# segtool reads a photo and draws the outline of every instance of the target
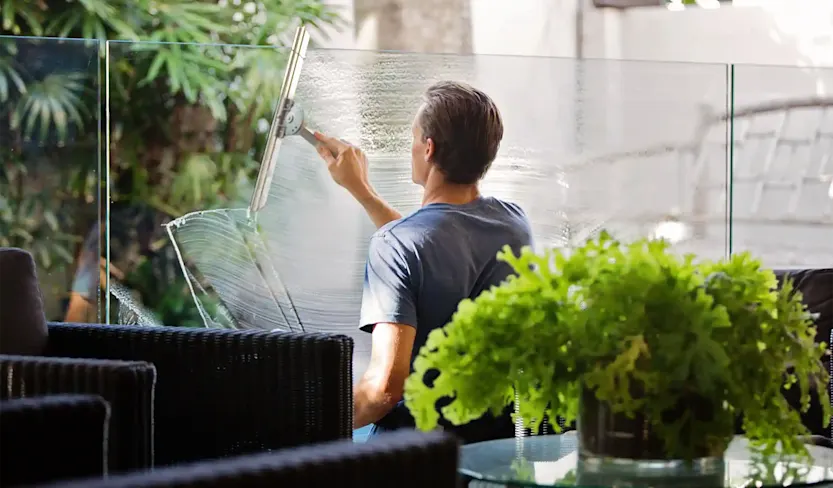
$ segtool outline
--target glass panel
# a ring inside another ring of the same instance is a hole
[[[732,212],[733,218],[733,252],[750,251],[761,258],[766,266],[777,268],[800,268],[829,267],[833,261],[833,111],[833,98],[828,95],[833,86],[833,69],[819,69],[766,66],[736,65],[734,69],[733,182]]]
[[[423,92],[434,80],[451,79],[469,82],[492,95],[502,112],[506,129],[499,156],[483,185],[483,192],[517,201],[531,217],[538,245],[570,246],[605,227],[624,239],[659,232],[679,239],[678,249],[712,257],[726,255],[726,125],[708,114],[726,113],[726,66],[720,66],[489,56],[457,56],[341,51],[310,51],[305,62],[297,95],[309,126],[358,144],[368,153],[372,181],[382,195],[404,213],[418,208],[421,190],[410,182],[411,124]],[[258,220],[274,254],[273,260],[306,330],[347,332],[357,340],[355,374],[362,374],[369,351],[369,335],[356,332],[367,242],[375,227],[348,194],[331,182],[326,168],[303,138],[290,137],[283,141],[269,203]],[[707,131],[710,145],[701,150],[697,143]]]
[[[86,40],[0,36],[0,247],[19,247],[31,252],[36,260],[47,319],[54,321],[97,322],[99,318],[101,261],[100,216],[100,101],[99,42]]]
[[[213,271],[231,269],[234,255],[248,251],[241,243],[206,247],[219,254],[206,253],[204,243],[222,244],[222,238],[211,240],[219,229],[196,218],[179,220],[170,232],[182,229],[185,249],[190,252],[194,235],[199,247],[190,253],[182,266],[165,225],[191,212],[214,209],[221,215],[228,209],[244,209],[249,202],[283,75],[287,52],[276,48],[213,45],[110,41],[107,46],[109,112],[110,240],[109,322],[151,325],[200,326],[233,326],[234,322],[222,319],[225,310],[213,287]],[[227,293],[226,300],[236,303]]]
[[[468,82],[491,94],[502,111],[506,132],[499,156],[483,185],[483,192],[519,202],[530,215],[538,245],[571,246],[604,228],[623,238],[658,234],[676,241],[678,250],[715,258],[726,254],[726,124],[720,121],[727,101],[726,66],[486,56],[448,56],[396,53],[309,50],[304,64],[296,98],[310,127],[359,144],[369,155],[372,181],[379,192],[403,213],[418,209],[421,190],[410,182],[411,124],[424,90],[434,81],[450,79]],[[229,67],[257,74],[227,78],[233,82],[198,92],[205,107],[226,107],[227,103],[209,103],[210,95],[236,97],[256,79],[263,92],[256,100],[257,131],[232,148],[225,146],[225,135],[249,128],[189,106],[171,110],[182,97],[169,94],[176,71],[169,71],[165,83],[143,85],[168,102],[130,113],[111,110],[112,247],[114,268],[124,267],[146,281],[124,278],[128,294],[138,291],[153,321],[183,325],[158,295],[177,300],[178,310],[186,310],[185,297],[192,292],[198,306],[187,312],[187,322],[224,327],[339,332],[357,339],[355,374],[362,374],[369,354],[369,335],[357,331],[365,255],[374,226],[348,194],[332,182],[323,162],[303,138],[292,136],[283,139],[267,206],[251,219],[247,211],[248,200],[283,73],[284,55],[279,51],[226,46]],[[115,98],[116,77],[132,76],[138,88],[167,45],[110,43],[110,84]],[[139,199],[116,193],[121,178],[147,178],[142,206],[149,215],[146,225],[132,220]],[[121,168],[130,157],[159,174],[155,178]],[[232,170],[224,158],[227,151],[247,160]],[[154,229],[177,216],[167,227],[173,246]],[[144,157],[116,148],[130,137],[136,140],[123,147],[139,148]],[[244,99],[234,109],[246,114],[251,102]],[[194,67],[197,74],[227,67]],[[138,255],[132,265],[121,246]],[[126,234],[120,238],[114,226],[122,225]],[[153,259],[160,264],[138,271]],[[135,104],[135,98],[116,102],[111,103]],[[150,237],[137,237],[146,228]],[[184,258],[177,268],[176,253]],[[180,147],[196,140],[197,146]]]

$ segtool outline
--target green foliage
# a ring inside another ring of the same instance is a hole
[[[420,429],[432,429],[438,424],[437,399],[448,396],[455,400],[441,411],[446,420],[459,425],[478,418],[488,411],[498,412],[519,394],[520,415],[525,419],[565,417],[569,422],[577,418],[581,389],[589,388],[615,411],[631,415],[638,411],[646,413],[669,455],[690,458],[693,446],[726,447],[733,436],[735,419],[742,411],[745,431],[753,444],[768,453],[780,442],[787,453],[805,453],[796,436],[805,432],[799,412],[789,408],[780,387],[801,386],[803,408],[808,409],[812,384],[823,408],[830,410],[825,394],[828,375],[820,361],[826,346],[814,344],[815,331],[812,320],[789,282],[776,291],[776,277],[745,253],[717,262],[695,262],[693,256],[679,257],[669,251],[667,242],[643,240],[625,245],[604,234],[571,251],[552,250],[537,255],[527,248],[517,257],[507,248],[498,257],[512,266],[518,275],[472,300],[463,301],[447,327],[432,332],[414,363],[414,372],[406,382],[405,399]],[[713,416],[694,415],[689,409],[672,419],[662,417],[693,395],[707,400],[715,407]],[[440,370],[431,386],[422,381],[426,372]]]
[[[132,290],[139,300],[138,306],[149,303],[153,303],[153,314],[158,317],[165,317],[165,324],[174,324],[180,327],[204,327],[205,325],[198,311],[189,300],[183,300],[184,295],[190,298],[190,293],[186,279],[182,275],[181,271],[172,267],[160,266],[154,259],[145,258],[135,267],[125,285]],[[218,303],[204,297],[202,304],[212,316],[216,316]],[[146,283],[164,283],[166,286],[147,287]]]
[[[0,247],[16,247],[29,250],[42,267],[48,270],[70,264],[73,260],[72,248],[81,241],[80,237],[64,230],[69,222],[64,222],[62,227],[54,210],[50,206],[51,198],[36,188],[32,188],[27,180],[28,170],[24,164],[7,156],[5,164],[0,165],[0,208]]]
[[[15,231],[15,242],[25,247],[46,246],[37,251],[39,265],[66,265],[71,245],[53,246],[69,236],[74,244],[85,237],[98,217],[101,187],[109,182],[112,238],[114,265],[128,274],[128,279],[162,321],[176,326],[183,316],[177,310],[193,302],[182,286],[184,279],[167,283],[149,280],[176,265],[160,247],[166,238],[162,224],[191,211],[233,205],[251,188],[266,135],[261,126],[268,121],[277,102],[286,56],[285,46],[299,20],[313,30],[342,23],[337,11],[320,0],[264,0],[257,2],[202,0],[0,0],[0,35],[22,36],[0,38],[0,145],[6,147],[0,165],[15,164],[27,170],[25,203],[7,178],[0,179],[0,225]],[[110,133],[103,129],[105,80],[109,80]],[[109,143],[108,158],[99,169],[99,144]],[[92,39],[90,43],[53,39],[49,37]],[[111,43],[109,58],[105,49],[105,40],[125,41]],[[160,287],[172,289],[163,296],[155,292]],[[140,267],[156,267],[157,273],[141,271]]]

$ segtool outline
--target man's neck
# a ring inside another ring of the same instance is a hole
[[[461,205],[469,203],[480,197],[479,189],[477,184],[461,185],[442,182],[432,182],[429,177],[429,181],[425,186],[422,202],[422,207],[435,203],[444,203],[457,205]]]

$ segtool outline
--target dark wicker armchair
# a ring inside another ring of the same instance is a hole
[[[95,480],[83,480],[52,486],[56,488],[132,488],[157,487],[175,488],[198,487],[270,488],[279,487],[303,487],[307,488],[340,486],[373,487],[395,486],[399,488],[455,488],[457,484],[458,444],[454,438],[441,432],[423,433],[412,431],[402,431],[380,436],[365,444],[354,444],[350,441],[339,441],[278,452],[253,455],[218,461],[163,468],[150,473],[139,473]]]
[[[106,400],[113,409],[110,422],[108,466],[114,472],[148,468],[153,466],[153,397],[156,372],[153,365],[146,362],[136,361],[78,359],[31,356],[0,355],[0,399],[4,400],[60,394],[95,394]],[[59,415],[48,422],[52,427],[74,429],[67,417]],[[16,443],[4,443],[3,456],[18,449]],[[65,420],[68,425],[61,427],[57,424]]]
[[[352,436],[352,338],[335,335],[165,327],[145,327],[50,323],[46,355],[55,357],[96,358],[141,361],[154,364],[157,374],[154,408],[155,462],[157,466],[197,460],[215,458],[347,438]]]
[[[51,396],[0,401],[0,444],[2,451],[0,458],[0,486],[15,486],[86,477],[102,477],[107,473],[106,458],[110,409],[108,403],[98,396],[88,395],[57,395]]]

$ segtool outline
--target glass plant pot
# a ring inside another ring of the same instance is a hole
[[[578,422],[579,454],[576,476],[579,485],[606,486],[694,487],[723,486],[724,466],[723,456],[725,449],[694,446],[694,456],[692,460],[674,459],[666,455],[663,443],[653,430],[645,415],[637,413],[632,417],[619,413],[614,413],[608,405],[598,400],[593,391],[585,389],[582,393]],[[682,408],[701,410],[694,414],[711,415],[705,411],[710,408],[706,402],[692,401]]]

